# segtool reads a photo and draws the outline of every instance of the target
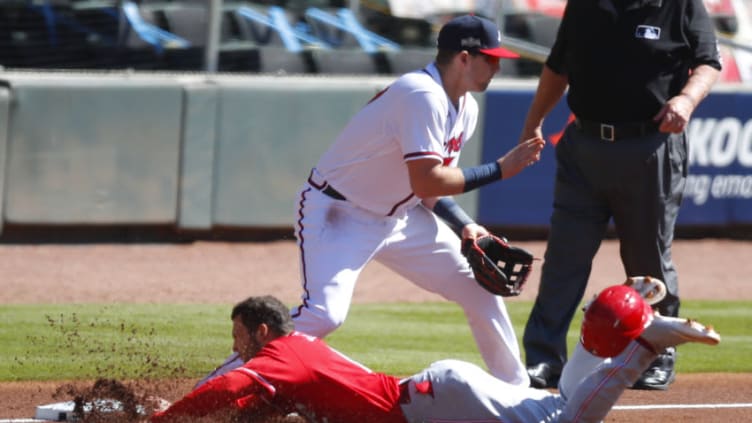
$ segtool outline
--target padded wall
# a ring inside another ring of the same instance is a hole
[[[179,230],[209,230],[215,227],[277,228],[294,226],[297,194],[318,159],[352,115],[391,81],[392,77],[357,78],[243,77],[220,75],[38,74],[4,73],[6,91],[0,90],[0,123],[8,132],[0,134],[0,173],[4,215],[1,223],[36,225],[173,225]],[[464,166],[478,164],[482,152],[484,95],[475,95],[481,106],[481,122],[472,140],[463,151],[461,162]],[[458,200],[472,217],[477,214],[477,192],[458,196]]]
[[[7,87],[0,87],[0,217],[4,216],[4,210],[6,162],[7,141],[9,129],[9,124],[10,94]],[[0,233],[2,230],[4,218],[0,218]]]
[[[173,223],[176,218],[183,91],[180,84],[166,79],[154,81],[122,77],[88,76],[19,76],[8,81],[12,91],[12,106],[6,165],[5,222],[29,224],[150,224]]]

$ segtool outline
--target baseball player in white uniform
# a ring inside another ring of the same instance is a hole
[[[491,373],[509,383],[528,386],[529,379],[522,363],[514,330],[502,299],[486,292],[475,283],[472,272],[460,251],[461,238],[472,238],[489,233],[486,229],[474,223],[449,196],[514,175],[538,159],[543,143],[533,142],[523,144],[495,162],[469,169],[459,169],[457,164],[462,148],[475,132],[479,107],[468,91],[484,91],[499,68],[499,58],[519,56],[499,46],[499,31],[490,20],[468,15],[452,19],[439,33],[437,60],[425,68],[404,75],[378,94],[356,114],[317,163],[300,194],[296,233],[300,249],[303,284],[302,304],[292,311],[296,329],[322,338],[345,322],[358,276],[370,260],[376,260],[417,285],[460,305],[468,320],[480,352]]]
[[[520,57],[500,46],[500,34],[494,23],[481,17],[467,15],[452,19],[439,31],[437,60],[424,68],[404,75],[380,92],[354,116],[312,170],[299,195],[296,234],[300,251],[303,291],[302,304],[291,311],[296,330],[323,338],[345,322],[358,276],[370,261],[375,259],[417,285],[458,304],[464,311],[481,355],[491,374],[513,385],[528,386],[529,380],[509,315],[501,298],[490,294],[476,283],[467,261],[460,251],[462,239],[488,235],[487,229],[475,223],[450,197],[514,175],[538,160],[545,141],[535,139],[521,143],[496,161],[471,168],[458,168],[457,164],[462,148],[475,132],[479,112],[477,102],[468,92],[484,92],[499,69],[499,59]],[[215,372],[219,374],[242,363],[237,361]]]

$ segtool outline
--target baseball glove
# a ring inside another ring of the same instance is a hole
[[[506,240],[492,235],[476,238],[476,240],[468,239],[463,240],[462,253],[467,259],[474,273],[476,281],[485,289],[495,295],[506,296],[515,296],[519,295],[532,269],[533,255],[522,248],[510,246]]]

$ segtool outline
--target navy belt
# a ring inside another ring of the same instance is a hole
[[[309,175],[308,182],[310,185],[331,198],[342,201],[346,201],[346,197],[340,193],[325,181],[323,184],[318,184],[312,179],[313,174],[313,170],[310,177]]]
[[[346,201],[346,197],[340,193],[330,185],[327,184],[326,186],[321,192],[326,195],[332,198],[337,200]]]
[[[652,122],[633,122],[614,124],[609,124],[585,120],[576,117],[575,122],[576,127],[581,133],[600,138],[603,140],[612,142],[621,139],[639,137],[651,134],[658,132],[658,123]]]
[[[399,384],[399,403],[402,404],[410,404],[411,400],[409,388],[409,381],[405,380]]]
[[[411,404],[411,396],[409,387],[410,383],[410,379],[404,379],[399,384],[399,404]],[[426,380],[415,383],[416,392],[420,394],[430,395],[433,396],[433,391],[432,384],[430,380]]]

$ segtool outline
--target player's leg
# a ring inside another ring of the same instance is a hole
[[[565,389],[561,392],[567,403],[561,417],[561,422],[599,422],[603,420],[626,388],[631,387],[634,383],[651,364],[660,350],[690,342],[717,345],[720,341],[720,336],[711,328],[694,321],[687,319],[656,315],[651,323],[637,340],[630,342],[626,349],[617,356],[609,360],[604,360],[601,365],[583,379],[576,388],[569,392]]]
[[[460,240],[447,225],[440,221],[434,214],[422,207],[417,207],[409,212],[401,227],[388,239],[385,247],[377,254],[376,259],[420,287],[456,303],[463,309],[481,355],[493,375],[512,384],[527,386],[530,382],[520,357],[520,350],[511,321],[502,298],[490,294],[476,283],[467,261],[460,251]]]
[[[562,377],[561,394],[567,402],[560,420],[562,422],[599,422],[603,420],[626,388],[630,387],[646,367],[653,361],[656,356],[654,352],[643,347],[636,342],[631,342],[619,356],[608,359],[597,357],[586,351],[579,342],[566,367],[566,371],[577,368],[584,373],[593,361],[599,364],[589,373],[585,373],[577,385],[571,386],[565,382],[569,379]]]
[[[300,197],[296,233],[300,255],[300,267],[303,292],[301,296],[302,303],[291,310],[296,330],[323,338],[343,323],[349,310],[354,289],[358,276],[380,246],[389,231],[377,220],[380,218],[357,208],[348,202],[333,199],[311,188],[302,190]]]
[[[558,387],[560,392],[566,397],[571,395],[580,384],[584,378],[590,374],[606,360],[611,360],[611,358],[598,357],[590,353],[584,349],[582,343],[578,342],[563,369]],[[623,285],[631,287],[637,291],[647,304],[652,305],[662,300],[666,294],[665,284],[661,280],[647,276],[628,277]],[[592,301],[595,301],[595,296],[591,301],[586,304],[583,309],[586,309]]]
[[[408,384],[409,402],[406,397],[401,406],[407,421],[411,423],[439,421],[479,421],[488,422],[493,421],[516,422],[549,421],[564,404],[560,397],[547,391],[512,385],[502,381],[472,363],[455,360],[443,360],[432,364],[421,372],[403,381]]]
[[[712,329],[693,321],[654,314],[650,307],[633,288],[626,286],[614,286],[603,290],[587,307],[582,324],[580,340],[574,354],[567,364],[560,388],[561,396],[567,401],[561,421],[599,422],[605,417],[624,390],[632,385],[652,362],[661,350],[689,342],[694,342],[715,345],[720,341],[720,336]]]

